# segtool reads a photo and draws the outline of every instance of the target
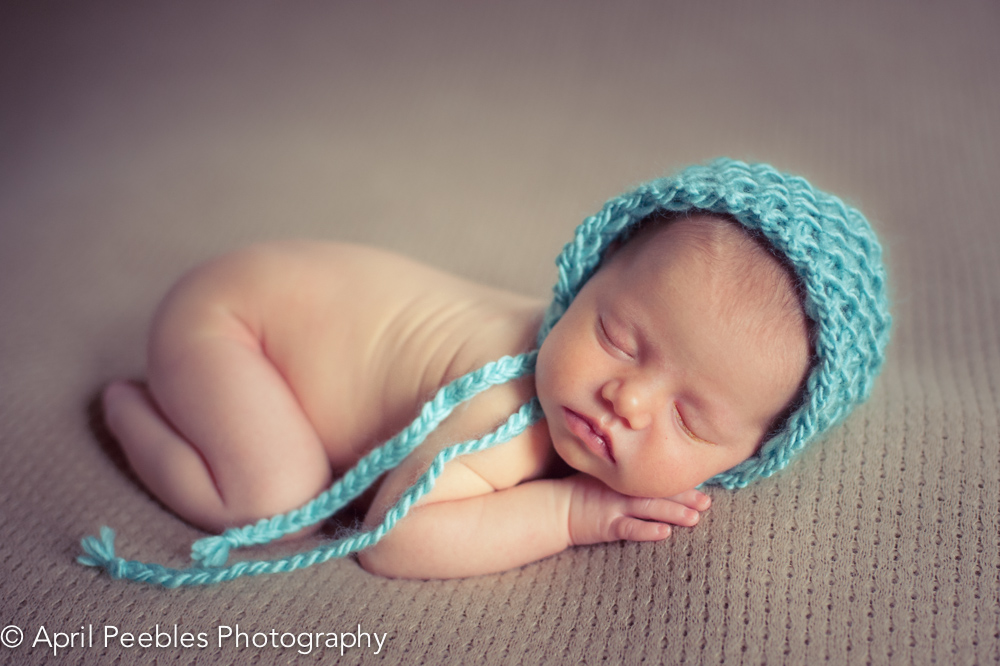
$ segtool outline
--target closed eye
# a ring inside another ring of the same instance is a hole
[[[598,317],[598,327],[599,335],[604,342],[618,352],[629,358],[634,358],[633,354],[629,353],[621,342],[616,341],[609,332],[603,317]]]
[[[676,403],[674,403],[673,409],[675,420],[684,433],[694,440],[703,443],[710,444],[712,443],[699,437],[688,427],[682,416]]]

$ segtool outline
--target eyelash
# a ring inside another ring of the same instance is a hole
[[[599,322],[599,329],[601,337],[609,344],[624,355],[630,358],[634,358],[633,354],[632,354],[627,351],[619,344],[614,341],[610,335],[605,325],[603,317],[599,317],[598,324]]]
[[[676,403],[673,405],[674,416],[680,428],[691,438],[696,441],[704,443],[709,443],[708,441],[699,437],[689,428],[681,415]]]

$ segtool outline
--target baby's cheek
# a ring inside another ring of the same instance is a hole
[[[540,349],[536,360],[535,375],[535,384],[536,392],[541,401],[543,394],[548,394],[551,388],[552,374],[552,364],[553,346],[549,343],[551,334],[543,343]]]
[[[595,358],[592,347],[593,341],[582,333],[579,318],[571,309],[554,327],[541,346],[536,365],[536,388],[543,408],[576,396],[587,382],[587,375],[593,372],[594,364],[599,360]]]
[[[567,356],[563,347],[554,344],[548,346],[544,345],[540,351],[536,366],[536,390],[543,407],[548,407],[550,403],[554,403],[566,398],[567,391],[571,391],[573,386],[577,384],[577,372]]]

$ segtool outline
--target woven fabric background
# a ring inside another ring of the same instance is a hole
[[[563,663],[808,664],[984,664],[1000,662],[1000,76],[1000,6],[995,2],[682,2],[468,3],[442,0],[423,3],[5,3],[0,9],[0,611],[4,641],[24,635],[19,647],[0,646],[0,663],[517,664]],[[80,538],[107,524],[117,529],[120,555],[179,566],[199,533],[163,509],[138,486],[100,426],[93,399],[107,379],[142,375],[145,330],[159,297],[184,270],[219,252],[263,239],[297,237],[359,241],[390,248],[474,279],[544,297],[555,276],[553,260],[578,222],[614,195],[653,176],[720,155],[773,163],[855,203],[871,217],[888,251],[896,324],[887,364],[870,402],[782,473],[739,492],[712,490],[715,503],[700,525],[659,544],[614,544],[576,549],[505,574],[442,583],[373,578],[348,559],[296,573],[173,592],[114,580],[76,564]],[[247,634],[385,633],[383,648],[217,645],[220,626]],[[103,632],[171,632],[206,633],[208,647],[128,647]]]

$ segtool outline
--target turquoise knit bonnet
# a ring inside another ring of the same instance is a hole
[[[728,215],[752,232],[759,232],[787,260],[804,285],[806,315],[816,324],[815,357],[800,407],[789,416],[781,430],[764,443],[757,455],[707,482],[735,489],[780,470],[807,444],[844,418],[856,406],[867,399],[883,361],[891,323],[880,245],[865,216],[836,197],[812,187],[804,178],[783,174],[766,164],[750,165],[724,157],[704,166],[691,166],[673,176],[653,180],[607,202],[599,213],[586,219],[577,229],[575,236],[557,259],[559,277],[537,341],[539,346],[599,264],[606,246],[655,212],[703,211]]]
[[[803,284],[806,314],[815,324],[814,359],[800,404],[755,456],[706,482],[734,489],[782,469],[801,449],[844,418],[854,406],[866,400],[883,361],[891,324],[880,245],[866,218],[838,198],[813,188],[804,178],[780,173],[770,166],[722,158],[705,165],[689,167],[672,176],[653,180],[608,201],[598,213],[584,220],[557,259],[558,278],[536,342],[539,347],[585,283],[594,274],[608,245],[654,213],[706,212],[727,215],[766,240],[784,256]],[[112,576],[172,587],[215,583],[249,575],[292,571],[367,548],[382,538],[434,484],[446,463],[457,456],[503,443],[544,417],[536,398],[527,403],[495,431],[475,440],[457,443],[438,453],[425,473],[398,500],[378,526],[325,543],[309,551],[274,560],[242,560],[227,565],[230,549],[272,541],[323,521],[351,502],[387,471],[400,464],[458,405],[490,387],[533,372],[537,350],[517,356],[499,359],[442,387],[407,428],[366,456],[322,494],[299,509],[196,541],[192,548],[193,566],[182,569],[123,559],[115,554],[113,530],[102,526],[100,537],[84,537],[81,564],[103,568]]]

